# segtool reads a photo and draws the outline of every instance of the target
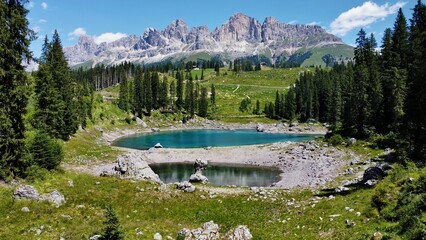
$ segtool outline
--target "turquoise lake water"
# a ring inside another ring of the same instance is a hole
[[[224,164],[219,164],[213,163],[208,165],[206,170],[203,171],[203,175],[207,177],[212,185],[223,186],[233,185],[238,186],[268,186],[279,181],[281,172],[279,169],[275,168],[262,167],[242,165]],[[170,183],[188,181],[190,176],[194,171],[193,164],[187,163],[163,163],[159,164],[150,164],[151,169],[158,174],[161,180],[166,183]]]
[[[116,140],[112,145],[122,147],[145,150],[150,148],[159,143],[165,148],[199,148],[211,146],[218,147],[248,145],[264,144],[269,143],[291,141],[296,142],[310,140],[318,136],[319,135],[304,134],[265,133],[259,132],[253,130],[208,130],[202,129],[200,130],[185,130],[169,131],[150,133],[145,133],[134,135]]]

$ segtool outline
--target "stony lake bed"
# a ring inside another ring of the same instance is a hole
[[[151,164],[174,163],[192,163],[197,159],[203,159],[212,164],[232,164],[276,168],[281,171],[280,180],[272,184],[273,187],[288,188],[301,187],[305,188],[322,186],[340,175],[344,168],[351,163],[347,159],[358,161],[358,157],[353,152],[336,148],[319,141],[313,140],[316,136],[321,138],[326,131],[324,127],[314,124],[303,126],[296,124],[292,126],[279,123],[275,124],[226,124],[208,120],[207,124],[203,122],[197,124],[174,126],[162,129],[153,128],[151,129],[141,128],[129,130],[115,130],[102,133],[102,138],[107,144],[114,145],[115,140],[138,134],[142,136],[152,133],[188,130],[207,130],[216,129],[231,131],[235,129],[241,129],[257,131],[273,134],[303,135],[304,136],[312,135],[311,140],[294,142],[289,141],[251,145],[220,147],[184,148],[157,148],[153,146],[147,150],[141,150],[117,147],[125,152],[125,160],[131,162],[142,162],[143,166]],[[78,168],[86,172],[97,175],[110,171],[117,165],[114,161],[109,163],[97,164]]]

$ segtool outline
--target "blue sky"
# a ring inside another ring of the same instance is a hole
[[[196,26],[207,25],[211,31],[228,20],[230,16],[238,12],[257,18],[262,23],[267,16],[272,16],[285,23],[308,24],[320,25],[328,31],[342,38],[345,43],[353,45],[358,31],[362,27],[369,33],[374,33],[380,44],[384,28],[393,26],[397,10],[401,7],[407,19],[411,18],[412,9],[417,0],[362,1],[350,0],[298,0],[294,1],[274,0],[215,0],[211,1],[177,0],[160,0],[154,1],[128,0],[31,0],[26,6],[31,11],[28,15],[31,28],[38,32],[39,38],[33,42],[31,48],[36,58],[39,56],[43,38],[46,33],[50,39],[54,29],[58,30],[64,47],[74,45],[82,34],[93,36],[97,42],[112,41],[124,36],[133,34],[142,35],[146,28],[153,27],[161,30],[177,18],[183,19],[190,28]]]

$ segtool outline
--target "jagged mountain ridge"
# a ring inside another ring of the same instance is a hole
[[[240,57],[256,55],[262,55],[274,60],[283,56],[288,57],[302,49],[320,48],[326,46],[346,46],[340,38],[328,33],[319,26],[285,24],[272,17],[266,18],[262,24],[256,19],[245,15],[241,13],[237,13],[229,18],[227,22],[211,31],[205,26],[195,27],[189,30],[187,24],[181,19],[175,20],[162,31],[149,27],[141,36],[131,35],[109,43],[96,44],[93,38],[87,35],[81,36],[78,43],[74,46],[64,48],[65,54],[71,66],[90,61],[95,65],[101,63],[108,65],[116,64],[126,61],[141,63],[148,63],[159,62],[169,58],[187,56],[201,52],[226,55],[226,58],[231,60]]]

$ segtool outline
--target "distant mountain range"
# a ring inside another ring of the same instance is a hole
[[[131,35],[109,43],[103,43],[97,44],[92,37],[86,35],[80,37],[79,42],[74,46],[64,48],[65,54],[71,66],[93,66],[99,64],[112,65],[127,61],[135,63],[143,63],[147,64],[165,61],[208,59],[214,56],[219,57],[225,61],[233,60],[237,58],[246,57],[271,64],[276,64],[284,62],[298,63],[302,65],[324,65],[331,62],[351,59],[353,55],[353,48],[343,43],[341,39],[327,32],[319,26],[296,24],[285,24],[272,17],[266,18],[262,24],[257,19],[238,13],[229,18],[227,22],[211,31],[205,26],[195,27],[189,30],[187,24],[181,19],[175,20],[162,31],[149,27],[141,36]]]

